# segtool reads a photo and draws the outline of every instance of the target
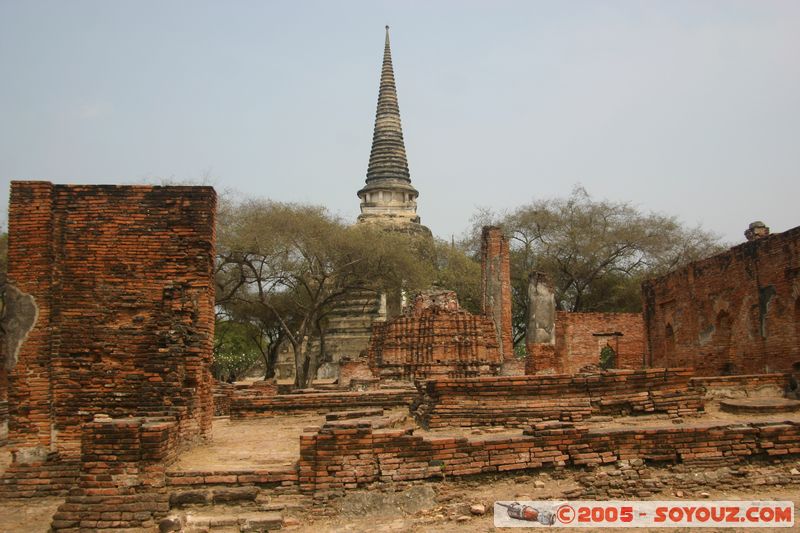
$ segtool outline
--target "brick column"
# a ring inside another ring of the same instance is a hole
[[[492,317],[496,326],[501,357],[507,362],[515,361],[514,355],[512,329],[512,312],[509,244],[507,239],[503,234],[500,227],[483,227],[482,236],[481,256],[482,274],[481,282],[482,302],[482,312]]]

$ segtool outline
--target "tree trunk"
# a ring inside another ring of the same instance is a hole
[[[295,385],[299,388],[308,388],[310,384],[309,373],[309,361],[308,346],[309,340],[307,335],[303,335],[301,341],[293,346],[295,357],[295,371],[296,369]]]

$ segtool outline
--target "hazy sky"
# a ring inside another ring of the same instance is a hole
[[[541,197],[564,196],[579,182],[594,196],[633,202],[643,209],[675,214],[688,224],[699,224],[737,243],[748,223],[759,218],[779,232],[800,224],[800,1],[489,1],[321,2],[299,1],[0,1],[0,179],[4,218],[10,179],[45,179],[60,183],[128,183],[146,180],[208,180],[218,188],[280,200],[323,204],[353,221],[359,212],[356,193],[365,179],[377,96],[385,23],[390,25],[396,79],[412,182],[420,192],[419,215],[435,234],[447,238],[464,230],[478,205],[504,210]]]

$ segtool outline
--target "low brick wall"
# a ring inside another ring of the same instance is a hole
[[[676,416],[694,414],[703,407],[700,389],[691,388],[689,381],[693,374],[692,369],[647,369],[643,370],[618,370],[592,375],[550,375],[431,380],[417,383],[419,394],[411,408],[418,423],[425,428],[487,426],[527,427],[533,422],[547,420],[564,420],[579,421],[593,414],[624,414],[664,412]]]
[[[47,460],[27,463],[12,462],[0,478],[0,499],[40,497],[51,496],[64,496],[77,484],[80,471],[80,463],[76,461],[62,461],[55,454]]]
[[[230,411],[231,419],[240,419],[303,412],[315,412],[326,413],[331,411],[351,409],[357,407],[380,407],[387,408],[410,405],[417,395],[415,389],[394,389],[345,392],[331,392],[288,394],[278,394],[260,393],[255,388],[245,393],[238,391],[232,396]]]
[[[157,528],[157,521],[169,511],[169,496],[166,490],[165,467],[176,459],[180,430],[176,420],[139,418],[113,419],[96,417],[94,421],[84,424],[82,430],[80,477],[77,486],[71,490],[65,502],[53,516],[52,532],[84,532],[111,529],[142,528],[149,530]]]
[[[789,375],[785,373],[772,373],[768,374],[737,375],[723,376],[700,376],[691,378],[690,382],[692,386],[704,389],[707,398],[724,397],[743,395],[751,395],[755,393],[775,394],[782,395],[789,381]]]
[[[322,497],[373,484],[556,466],[596,465],[638,459],[648,462],[682,463],[702,467],[736,464],[749,457],[777,457],[800,454],[800,423],[755,423],[744,425],[706,425],[608,430],[586,428],[563,422],[545,422],[537,424],[519,436],[500,436],[491,438],[423,437],[414,435],[412,430],[374,430],[366,419],[325,424],[315,433],[301,435],[301,458],[299,462],[299,485],[302,492]]]

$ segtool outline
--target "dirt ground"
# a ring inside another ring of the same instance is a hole
[[[173,471],[208,471],[262,469],[292,465],[299,457],[299,437],[305,427],[318,426],[324,422],[324,416],[316,415],[289,415],[249,420],[238,420],[232,421],[226,418],[215,419],[212,428],[212,438],[209,443],[198,445],[180,455],[179,460],[169,469]]]
[[[385,502],[378,498],[365,498],[357,494],[349,495],[334,503],[329,510],[334,516],[317,517],[307,514],[300,517],[301,525],[289,531],[299,533],[332,532],[392,532],[425,533],[521,531],[530,529],[499,529],[494,527],[492,513],[493,502],[500,500],[541,500],[560,499],[561,492],[577,485],[571,479],[555,480],[545,476],[511,474],[501,478],[464,480],[449,482],[435,482],[424,486],[428,491],[421,490],[417,496],[430,498],[425,504],[403,506],[403,498],[390,498]],[[796,527],[792,528],[758,528],[751,531],[800,531],[800,489],[794,487],[752,491],[708,491],[710,500],[779,500],[795,502]],[[605,532],[646,531],[673,532],[686,532],[692,528],[641,528],[631,529],[613,528],[593,529]],[[686,500],[701,499],[696,495],[685,494],[682,498],[676,497],[674,492],[666,492],[647,499],[658,500]],[[471,504],[484,504],[488,512],[483,516],[472,516],[469,511]],[[728,533],[740,529],[726,528],[694,528],[695,531]],[[534,482],[541,479],[546,485],[542,488],[535,488]],[[592,531],[592,528],[582,528],[577,531]]]

